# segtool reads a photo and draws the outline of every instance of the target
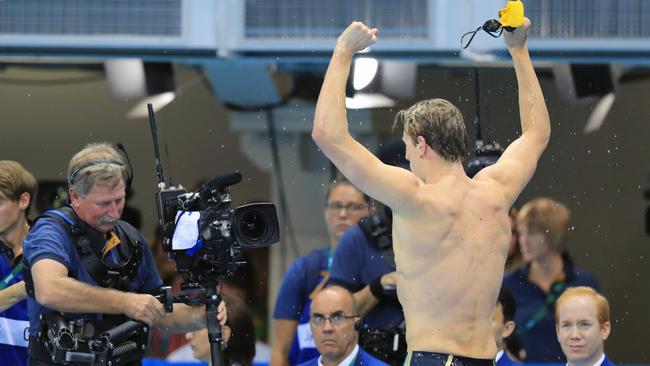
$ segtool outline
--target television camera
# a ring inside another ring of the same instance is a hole
[[[158,190],[156,200],[163,248],[176,263],[177,271],[185,277],[179,294],[173,294],[170,288],[163,288],[159,297],[167,312],[173,312],[173,303],[184,303],[190,305],[204,304],[206,308],[206,320],[211,350],[212,365],[219,366],[224,365],[220,346],[221,340],[221,329],[216,319],[217,307],[221,300],[221,294],[216,291],[221,280],[233,276],[237,266],[244,264],[242,249],[264,247],[279,241],[279,225],[275,206],[270,203],[255,203],[233,208],[228,187],[241,182],[241,173],[235,172],[218,176],[205,183],[194,192],[189,192],[181,186],[167,188],[160,159],[155,118],[152,105],[148,103],[149,121],[153,139],[158,181]]]

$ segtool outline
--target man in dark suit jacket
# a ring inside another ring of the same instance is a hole
[[[567,289],[558,299],[556,305],[556,326],[557,338],[566,357],[568,366],[615,366],[604,353],[604,341],[608,338],[611,328],[609,313],[609,305],[607,299],[590,287],[582,286]]]
[[[361,319],[357,314],[354,298],[347,289],[337,286],[330,286],[319,292],[314,298],[311,305],[311,311],[309,323],[311,328],[314,340],[320,356],[304,363],[299,366],[336,366],[340,365],[369,366],[388,366],[364,351],[358,345],[358,325]]]

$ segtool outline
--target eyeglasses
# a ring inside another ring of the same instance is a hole
[[[354,315],[349,316],[342,312],[336,312],[328,316],[320,314],[312,314],[310,317],[310,323],[315,326],[323,326],[328,319],[333,326],[340,326],[344,324],[348,319],[358,318],[360,316]]]
[[[357,212],[362,210],[366,208],[368,206],[365,204],[353,203],[349,203],[345,204],[338,202],[335,202],[331,203],[327,203],[325,207],[330,211],[334,212],[338,212],[344,209],[345,209],[350,212]]]

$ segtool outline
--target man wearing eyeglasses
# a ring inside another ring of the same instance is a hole
[[[318,355],[309,324],[310,304],[314,296],[325,286],[329,279],[329,273],[332,262],[333,254],[341,237],[345,231],[371,212],[370,199],[349,182],[346,178],[339,176],[335,181],[331,183],[326,193],[324,216],[329,239],[328,245],[299,258],[290,265],[283,279],[278,295],[274,312],[275,328],[271,361],[271,366],[295,365],[309,360]]]
[[[311,313],[309,324],[313,334],[314,340],[320,356],[302,364],[299,366],[354,366],[358,365],[369,366],[382,366],[386,364],[370,355],[360,348],[358,344],[358,325],[361,317],[357,315],[353,295],[343,287],[331,286],[319,292],[314,298],[311,307]]]

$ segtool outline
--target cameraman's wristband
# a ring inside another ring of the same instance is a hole
[[[382,300],[385,296],[385,294],[383,286],[381,283],[381,276],[379,276],[379,277],[368,284],[370,291],[375,298],[379,300]]]

